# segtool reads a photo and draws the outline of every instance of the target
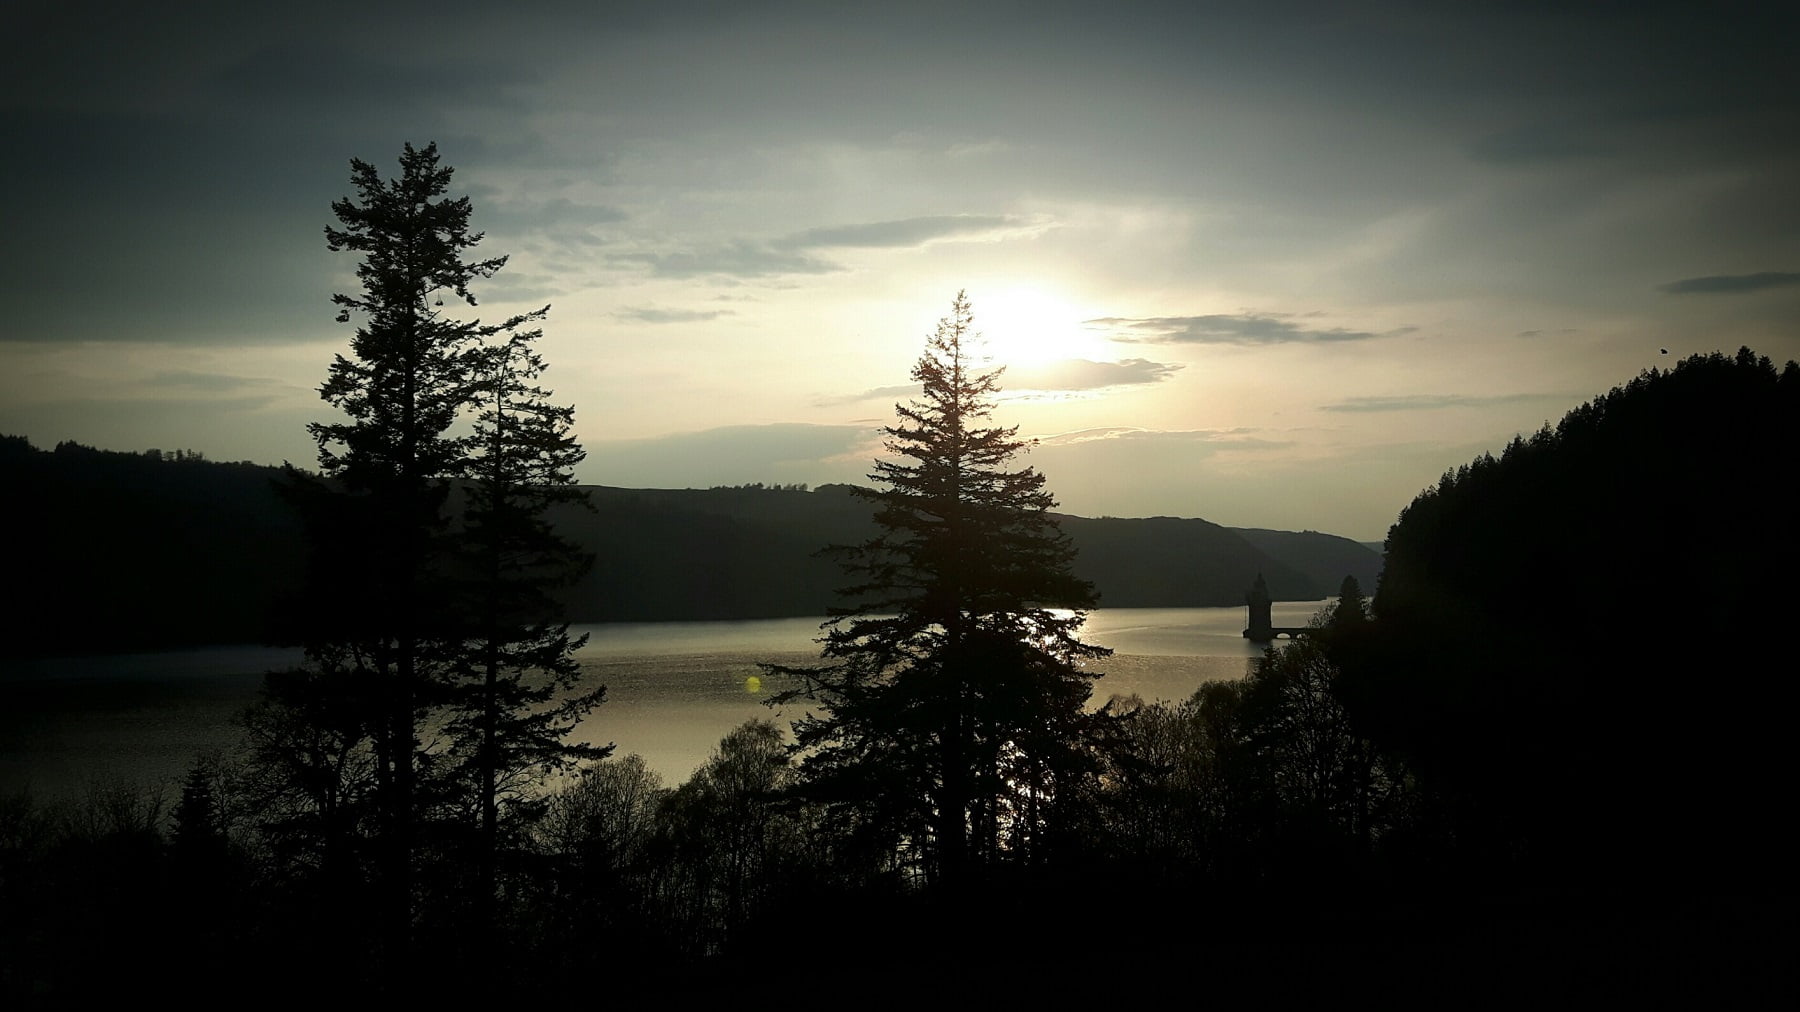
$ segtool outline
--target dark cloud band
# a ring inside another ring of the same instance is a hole
[[[743,240],[735,241],[707,250],[664,253],[620,254],[609,257],[609,262],[618,266],[648,268],[654,276],[676,278],[692,278],[716,275],[743,278],[758,278],[792,274],[824,274],[844,270],[841,266],[798,253],[775,249],[769,245]]]
[[[1162,363],[1140,358],[1133,358],[1115,362],[1100,362],[1084,359],[1071,359],[1038,366],[1009,369],[1001,381],[1006,389],[1048,391],[1078,391],[1104,389],[1110,387],[1159,383],[1172,377],[1184,367],[1178,364]]]
[[[1163,444],[1222,449],[1245,450],[1276,449],[1291,446],[1291,442],[1270,440],[1254,435],[1257,430],[1246,427],[1224,429],[1168,430],[1115,426],[1079,430],[1039,438],[1039,444],[1046,447],[1077,446],[1088,444],[1122,445]]]
[[[1063,393],[1101,390],[1110,388],[1158,383],[1171,378],[1183,368],[1181,364],[1161,363],[1139,357],[1115,362],[1100,362],[1084,359],[1070,359],[1028,367],[1008,368],[1000,379],[1003,392],[1026,391]],[[857,394],[815,399],[817,406],[834,406],[882,399],[918,396],[918,383],[873,388]]]
[[[1105,317],[1084,321],[1086,325],[1113,330],[1113,340],[1130,343],[1265,345],[1287,343],[1360,341],[1385,336],[1380,333],[1339,328],[1314,328],[1298,322],[1289,314],[1216,314],[1176,317],[1138,318]]]
[[[734,310],[704,310],[662,309],[651,307],[628,307],[613,313],[615,318],[631,322],[655,324],[702,322],[713,320],[725,315],[734,315]]]
[[[1432,394],[1353,397],[1335,403],[1320,406],[1320,410],[1336,412],[1395,412],[1484,407],[1566,399],[1566,395],[1537,393],[1479,396],[1448,394]]]
[[[963,215],[928,216],[889,221],[815,228],[792,234],[772,243],[777,248],[847,247],[864,248],[913,248],[937,240],[971,240],[996,237],[1006,232],[1032,227],[1035,223],[1029,219],[1008,215]]]
[[[1800,286],[1800,272],[1759,272],[1750,274],[1705,276],[1678,280],[1657,286],[1660,291],[1669,294],[1743,294],[1775,288]]]

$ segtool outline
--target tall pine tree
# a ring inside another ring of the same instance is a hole
[[[586,456],[572,434],[573,408],[550,403],[550,392],[537,384],[547,367],[534,346],[541,329],[514,332],[506,342],[487,349],[478,384],[483,406],[474,426],[463,533],[466,585],[462,603],[471,640],[460,664],[447,727],[455,753],[457,778],[479,814],[479,905],[485,908],[495,896],[504,806],[526,816],[536,814],[542,796],[534,788],[550,775],[610,754],[612,748],[568,740],[577,723],[604,699],[605,686],[581,687],[581,669],[573,654],[587,638],[571,636],[554,592],[574,582],[592,563],[592,555],[554,530],[549,513],[557,507],[588,507],[586,495],[575,483],[573,468]],[[540,310],[525,322],[543,318]]]
[[[970,303],[960,291],[911,373],[923,391],[884,432],[891,459],[877,460],[871,477],[880,487],[858,491],[874,503],[881,534],[863,545],[835,549],[853,583],[843,591],[850,603],[831,612],[822,638],[825,666],[771,669],[799,678],[798,687],[773,700],[814,699],[824,710],[794,722],[809,789],[919,854],[930,878],[959,882],[972,864],[1031,856],[1061,786],[1084,769],[1085,708],[1096,673],[1083,664],[1111,651],[1079,641],[1077,633],[1095,599],[1093,588],[1070,573],[1074,550],[1049,511],[1055,505],[1041,472],[1007,467],[1027,446],[1015,429],[989,424],[1001,370],[981,370]]]
[[[390,942],[401,944],[411,920],[412,856],[419,811],[418,725],[457,650],[457,631],[442,624],[450,612],[441,577],[450,554],[445,506],[452,482],[464,471],[469,441],[450,430],[474,396],[484,328],[438,312],[445,291],[473,306],[470,282],[496,274],[506,259],[469,260],[466,255],[483,237],[469,230],[470,201],[445,196],[453,170],[440,164],[435,144],[419,150],[407,143],[400,158],[401,176],[385,181],[371,163],[351,160],[355,196],[332,203],[340,226],[324,229],[330,250],[358,254],[359,295],[334,294],[339,323],[361,317],[348,356],[337,355],[320,393],[346,419],[309,425],[327,484],[296,480],[296,497],[306,509],[316,554],[311,592],[321,599],[308,631],[310,659],[340,661],[348,644],[360,677],[376,683],[374,733],[383,852],[382,868],[389,899]]]
[[[427,826],[480,840],[480,889],[491,895],[500,803],[529,778],[604,750],[565,744],[563,739],[600,693],[575,691],[574,642],[559,623],[549,589],[572,578],[586,564],[579,551],[550,531],[544,514],[553,504],[579,498],[570,469],[583,457],[570,432],[573,408],[552,406],[535,382],[545,365],[532,346],[548,308],[489,324],[450,315],[443,303],[478,304],[469,286],[500,271],[507,258],[471,256],[484,236],[470,230],[470,200],[447,195],[452,174],[431,144],[421,150],[407,144],[397,178],[384,179],[369,162],[351,161],[355,195],[332,204],[339,225],[325,228],[329,249],[358,255],[359,294],[334,296],[340,323],[358,320],[349,355],[336,357],[320,395],[344,417],[308,427],[319,448],[320,477],[291,470],[287,492],[307,522],[313,554],[308,592],[297,617],[311,668],[344,676],[305,685],[353,686],[375,759],[380,883],[390,971],[407,968],[424,854],[448,852],[423,836]]]

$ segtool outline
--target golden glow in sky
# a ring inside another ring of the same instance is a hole
[[[974,304],[976,329],[983,336],[982,351],[995,364],[1009,367],[1016,374],[1070,359],[1102,359],[1111,357],[1102,338],[1083,326],[1083,320],[1094,318],[1053,288],[1035,284],[1020,284],[984,292]]]

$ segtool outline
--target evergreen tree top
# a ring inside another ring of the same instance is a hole
[[[330,205],[343,228],[325,227],[328,248],[334,252],[349,251],[365,255],[357,273],[366,293],[361,298],[339,294],[333,300],[340,308],[338,322],[348,322],[352,310],[379,316],[399,310],[435,290],[449,289],[471,306],[478,304],[467,285],[476,278],[491,278],[508,262],[505,256],[465,263],[463,254],[483,241],[484,234],[468,232],[472,206],[468,197],[445,198],[454,169],[440,165],[435,142],[420,150],[407,142],[400,157],[401,176],[384,181],[373,164],[352,158],[352,180],[358,199],[341,198]]]
[[[462,476],[467,470],[470,439],[449,434],[460,414],[481,399],[481,377],[491,371],[496,350],[482,343],[543,319],[549,306],[493,324],[455,319],[442,312],[444,289],[474,307],[473,280],[491,278],[508,262],[505,256],[471,260],[469,253],[484,237],[470,230],[471,203],[467,197],[447,197],[453,170],[440,164],[435,143],[419,149],[408,143],[400,156],[400,176],[386,180],[369,162],[351,159],[354,194],[331,204],[339,225],[324,228],[329,250],[358,254],[359,294],[333,294],[339,322],[350,322],[353,312],[366,317],[352,339],[350,356],[337,356],[320,394],[350,418],[348,422],[312,424],[309,428],[320,450],[320,470],[362,489],[393,480],[405,483]],[[532,330],[516,336],[527,341],[538,334]]]
[[[945,465],[978,470],[996,468],[1032,444],[1017,438],[1017,427],[975,426],[991,416],[1004,367],[981,370],[975,354],[981,337],[974,329],[974,315],[965,291],[957,292],[950,315],[942,318],[910,376],[922,385],[921,397],[906,405],[895,405],[901,422],[883,428],[886,449],[895,455],[917,459],[921,464],[907,465],[888,460],[877,461],[869,478],[906,491],[928,483],[929,476],[923,470],[926,461],[940,458]],[[1041,486],[1043,478],[1028,468],[1016,476]],[[978,496],[983,486],[955,485],[958,494]],[[1046,495],[1043,509],[1055,505]]]

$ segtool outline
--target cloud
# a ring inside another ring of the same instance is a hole
[[[1515,164],[1533,162],[1551,162],[1590,157],[1605,153],[1605,149],[1595,138],[1602,131],[1594,124],[1552,123],[1539,122],[1486,135],[1470,145],[1470,153],[1478,160],[1499,164]]]
[[[1268,440],[1252,434],[1259,430],[1248,428],[1185,430],[1161,430],[1130,427],[1097,427],[1038,438],[1039,445],[1046,447],[1071,447],[1089,444],[1124,445],[1162,444],[1237,450],[1265,450],[1286,448],[1294,444],[1289,441]]]
[[[144,386],[204,393],[232,391],[281,384],[273,379],[251,378],[186,370],[165,370],[141,381]]]
[[[549,299],[567,294],[566,290],[553,284],[543,275],[504,270],[491,278],[481,280],[476,288],[472,289],[483,302],[512,302],[541,304]]]
[[[1179,364],[1161,363],[1139,358],[1114,362],[1100,362],[1084,359],[1071,359],[1029,367],[1009,367],[1001,378],[1002,391],[1006,394],[1022,391],[1058,392],[1099,390],[1114,387],[1157,383],[1170,378],[1184,367]],[[853,394],[814,398],[813,405],[823,407],[836,406],[867,401],[917,397],[921,389],[918,382],[877,387]]]
[[[896,220],[808,229],[776,240],[772,245],[783,249],[828,247],[893,248],[917,247],[935,241],[955,240],[962,241],[993,240],[1023,231],[1042,228],[1042,223],[1034,219],[1009,215],[959,215],[927,216]]]
[[[966,241],[989,240],[1040,226],[1035,219],[1005,215],[945,215],[815,228],[768,240],[736,239],[708,249],[655,253],[616,254],[608,258],[614,265],[647,268],[658,277],[689,278],[717,275],[744,278],[757,278],[791,274],[824,274],[845,270],[841,265],[810,255],[804,251],[828,248],[911,248],[938,241]]]
[[[476,223],[490,232],[514,236],[539,236],[550,240],[566,253],[583,251],[604,245],[609,241],[593,231],[594,227],[622,222],[628,217],[623,211],[610,205],[582,203],[559,197],[546,201],[534,203],[517,201],[491,203],[477,208]]]
[[[1284,343],[1358,341],[1407,332],[1414,328],[1405,328],[1381,333],[1340,328],[1319,329],[1296,322],[1293,314],[1244,313],[1152,318],[1105,317],[1083,321],[1087,325],[1121,331],[1113,334],[1113,340],[1128,343],[1178,343],[1264,345]]]
[[[1140,358],[1132,358],[1117,362],[1100,362],[1084,359],[1071,359],[1037,366],[1009,368],[1002,378],[1002,387],[1008,390],[1069,391],[1092,390],[1120,386],[1157,383],[1170,378],[1184,367],[1179,364],[1160,363]]]
[[[1768,289],[1800,285],[1800,272],[1760,272],[1740,275],[1718,275],[1689,278],[1658,285],[1658,290],[1668,294],[1744,294]]]
[[[698,322],[709,321],[725,315],[735,315],[735,310],[707,310],[661,309],[650,307],[626,307],[612,314],[615,318],[632,322],[655,324]]]
[[[590,225],[616,223],[625,220],[627,216],[623,211],[610,205],[579,203],[562,196],[536,204],[515,201],[490,204],[491,214],[513,228],[544,229],[566,224]]]
[[[884,400],[904,397],[909,398],[919,396],[922,387],[917,383],[910,383],[876,387],[854,394],[816,397],[813,401],[814,406],[825,407],[844,405],[880,399]]]
[[[1320,406],[1320,410],[1338,412],[1395,412],[1484,407],[1547,401],[1566,400],[1568,395],[1537,393],[1482,396],[1447,394],[1429,394],[1352,397],[1339,402]]]
[[[613,264],[648,268],[654,276],[685,279],[716,275],[746,278],[756,278],[792,274],[823,274],[844,270],[841,266],[796,252],[779,250],[768,244],[739,239],[707,250],[663,253],[616,254],[608,258]]]
[[[369,113],[384,109],[442,110],[447,104],[508,109],[523,108],[515,87],[532,80],[532,72],[519,62],[441,54],[430,60],[372,59],[329,42],[309,40],[267,46],[225,67],[212,81],[217,96],[241,106],[317,109],[337,114],[349,108]]]

